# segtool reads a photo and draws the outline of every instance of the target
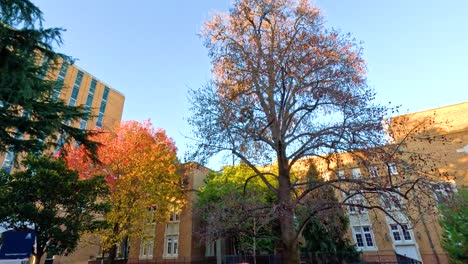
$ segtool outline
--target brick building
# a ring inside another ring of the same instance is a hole
[[[197,226],[199,222],[193,210],[193,205],[196,198],[196,190],[203,186],[203,182],[210,170],[194,162],[190,162],[181,165],[181,172],[186,182],[186,205],[180,210],[175,210],[170,216],[166,223],[154,223],[149,226],[145,236],[140,239],[134,239],[131,243],[128,263],[133,263],[143,261],[159,261],[188,262],[204,260],[205,254],[205,247],[197,238]]]

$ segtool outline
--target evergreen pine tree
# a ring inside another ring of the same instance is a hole
[[[70,106],[59,99],[57,94],[64,84],[47,78],[47,73],[59,66],[63,62],[68,63],[71,59],[65,55],[54,52],[53,47],[62,44],[61,34],[62,28],[44,28],[42,24],[43,18],[41,10],[28,0],[0,0],[0,152],[12,151],[17,152],[37,152],[57,145],[58,135],[64,135],[63,139],[67,142],[75,140],[86,146],[90,154],[95,153],[97,144],[89,139],[91,133],[71,126],[74,121],[78,121],[88,116],[83,107]]]

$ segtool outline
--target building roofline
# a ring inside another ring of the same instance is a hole
[[[111,89],[125,98],[125,95],[121,92],[117,90],[110,85],[98,78],[94,75],[85,70],[79,66],[74,62],[70,64],[72,65],[79,70],[86,73],[87,74],[93,77],[93,79],[94,79],[101,83],[106,87],[110,88]]]
[[[404,116],[412,115],[417,114],[428,112],[431,112],[436,111],[442,109],[444,109],[466,104],[468,105],[468,101],[464,101],[466,102],[461,102],[449,105],[441,106],[429,109],[417,111],[416,112],[412,112],[404,114],[398,115],[391,117],[392,118],[396,118]]]

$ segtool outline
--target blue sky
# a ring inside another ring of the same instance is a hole
[[[226,11],[230,5],[231,0],[173,0],[169,1],[155,0],[126,1],[120,0],[82,0],[78,1],[47,0],[34,2],[43,10],[47,26],[65,27],[64,44],[59,50],[78,59],[76,64],[124,94],[126,98],[123,120],[142,120],[150,118],[155,126],[164,128],[175,141],[179,149],[179,156],[183,157],[189,143],[184,136],[192,131],[185,120],[189,115],[187,89],[200,87],[210,79],[210,65],[207,52],[197,34],[204,21],[215,11]],[[327,26],[351,33],[353,37],[363,42],[364,56],[368,66],[368,82],[377,92],[377,101],[384,103],[390,102],[394,105],[402,105],[402,113],[413,112],[468,101],[468,19],[466,15],[468,1],[402,0],[386,1],[364,0],[345,1],[331,0],[314,0],[315,5],[321,8]]]

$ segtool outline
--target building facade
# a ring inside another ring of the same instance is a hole
[[[200,223],[193,209],[197,196],[196,191],[203,186],[205,177],[211,171],[205,167],[193,162],[189,162],[181,165],[181,173],[185,182],[186,196],[185,194],[186,204],[181,208],[175,209],[165,223],[153,223],[149,225],[145,235],[141,238],[136,238],[131,241],[128,263],[161,262],[166,261],[172,263],[187,263],[205,261],[205,245],[198,239],[197,228]]]
[[[48,72],[41,77],[48,80],[56,81],[59,88],[54,96],[58,97],[70,106],[84,106],[86,110],[90,111],[91,115],[88,120],[82,120],[71,125],[84,129],[93,129],[97,128],[104,129],[111,129],[120,123],[122,116],[124,103],[125,99],[124,95],[77,66],[65,60],[60,60],[60,64],[56,66],[50,67]],[[1,168],[11,173],[14,168],[15,153],[11,151],[0,155]],[[47,59],[43,59],[42,63],[48,63]]]
[[[351,158],[343,158],[344,162],[334,170],[336,177],[353,178],[369,177],[379,181],[379,177],[389,176],[395,180],[412,178],[419,171],[423,177],[429,179],[432,193],[420,193],[428,197],[409,197],[409,201],[405,201],[399,197],[382,194],[380,203],[388,214],[378,210],[371,211],[353,206],[347,206],[347,212],[350,222],[349,235],[363,254],[364,260],[374,262],[396,262],[410,259],[424,263],[449,263],[449,260],[441,245],[442,230],[440,226],[437,205],[444,202],[453,195],[457,188],[466,188],[468,183],[468,101],[457,104],[399,116],[392,118],[389,132],[392,137],[391,145],[397,145],[403,159],[410,159],[415,156],[405,156],[405,153],[417,153],[417,162],[419,169],[408,168],[412,163],[403,163],[393,164],[383,159],[374,159],[374,163],[364,165]],[[357,195],[350,200],[352,204],[365,204],[370,201],[368,197]],[[410,206],[411,200],[416,200],[416,204]]]
[[[379,155],[386,154],[378,149],[367,152],[365,162],[357,158],[360,154],[340,153],[335,164],[318,167],[325,179],[341,178],[358,179],[362,178],[385,186],[389,178],[404,180],[422,171],[427,174],[419,174],[431,180],[432,188],[426,198],[416,197],[409,197],[409,202],[391,194],[379,193],[373,197],[365,197],[357,194],[347,200],[345,208],[350,224],[348,235],[361,253],[364,260],[370,262],[383,262],[414,261],[410,263],[450,263],[441,245],[441,229],[436,205],[451,195],[456,188],[467,187],[468,159],[468,102],[394,117],[389,128],[392,139],[388,147],[395,147],[403,153],[415,153],[424,160],[415,167],[406,167],[413,163],[397,162]],[[196,198],[196,191],[203,186],[203,181],[210,170],[195,163],[187,163],[180,166],[186,182],[187,194],[185,207],[175,210],[165,223],[150,223],[144,237],[131,239],[127,263],[222,263],[226,248],[225,241],[221,240],[208,244],[200,240],[197,231],[200,223],[193,209]],[[81,249],[66,258],[59,259],[54,263],[87,263],[88,258],[94,263],[99,263],[99,249],[96,243],[87,250]],[[356,206],[368,204],[372,199],[386,211],[372,210]],[[410,159],[415,157],[401,154],[399,159]],[[335,194],[342,199],[347,199],[347,195]],[[425,162],[424,157],[431,157],[431,162]],[[376,155],[368,158],[370,153]],[[435,168],[434,174],[430,172]]]

